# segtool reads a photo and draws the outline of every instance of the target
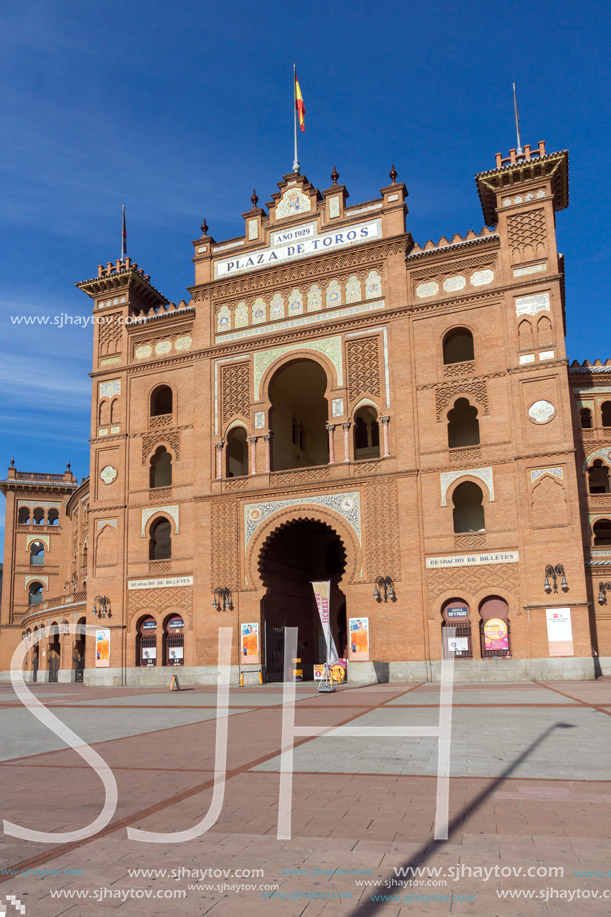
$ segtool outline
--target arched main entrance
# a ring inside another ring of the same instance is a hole
[[[325,643],[311,583],[318,580],[331,581],[330,606],[331,633],[340,658],[344,654],[347,638],[346,601],[339,586],[346,564],[346,553],[340,537],[329,525],[317,520],[299,519],[283,525],[271,534],[261,549],[259,567],[263,583],[267,590],[262,602],[265,642],[265,663],[268,681],[283,681],[284,651],[284,627],[298,627],[298,656],[305,681],[313,678],[313,664],[325,662]]]

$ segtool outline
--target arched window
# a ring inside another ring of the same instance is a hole
[[[454,533],[465,533],[485,530],[485,520],[483,504],[483,494],[481,488],[473,482],[465,481],[456,487],[453,494],[453,507]]]
[[[582,429],[592,429],[592,411],[588,408],[582,408],[580,411],[580,424]]]
[[[248,447],[246,430],[240,426],[232,428],[227,435],[226,458],[226,473],[227,477],[234,477],[243,476],[248,474]]]
[[[30,520],[30,509],[27,507],[20,507],[18,515],[18,524],[29,524]]]
[[[59,520],[59,513],[57,509],[53,508],[48,511],[47,517],[47,521],[49,525],[57,525]]]
[[[326,465],[329,461],[329,438],[326,426],[328,419],[328,402],[325,396],[328,385],[327,376],[321,365],[311,359],[299,358],[283,365],[276,371],[270,381],[268,391],[271,404],[270,421],[273,436],[271,445],[272,453],[272,470],[277,471],[311,465]]]
[[[148,615],[141,620],[137,628],[136,647],[136,666],[156,666],[157,660],[157,625],[156,621],[152,616]]]
[[[448,444],[450,448],[480,444],[479,425],[477,417],[479,411],[465,398],[459,398],[454,404],[453,409],[448,412]]]
[[[551,346],[553,343],[553,339],[552,326],[551,322],[547,316],[543,316],[539,321],[537,325],[538,343],[538,348],[543,348]]]
[[[45,516],[43,508],[35,508],[33,515],[33,520],[35,524],[40,525],[44,524],[44,516]]]
[[[161,516],[152,524],[150,532],[149,551],[149,560],[163,560],[171,558],[171,524],[169,520]]]
[[[30,565],[33,566],[44,565],[45,553],[45,547],[43,543],[39,542],[33,542],[30,546]]]
[[[380,457],[380,444],[378,419],[376,410],[371,406],[364,406],[357,411],[354,418],[354,458],[358,460]]]
[[[153,390],[150,399],[150,416],[158,416],[172,413],[173,409],[173,394],[171,388],[166,385],[160,385]]]
[[[174,614],[165,622],[163,637],[163,651],[162,664],[170,666],[180,666],[184,665],[184,620],[181,615]]]
[[[445,602],[442,608],[442,645],[444,658],[464,657],[468,659],[472,657],[470,610],[468,603],[460,598],[454,598]],[[449,637],[448,628],[452,628],[456,631],[454,637]]]
[[[609,480],[609,468],[600,460],[596,460],[588,470],[588,481],[589,493],[593,494],[610,493]]]
[[[117,418],[119,406],[119,398],[112,400],[110,408],[110,423],[117,423]]]
[[[594,540],[593,542],[594,546],[611,546],[611,519],[600,519],[593,525]]]
[[[109,420],[109,403],[107,399],[103,399],[100,403],[99,407],[98,418],[98,422],[100,426],[107,424]]]
[[[525,319],[520,322],[518,329],[518,343],[520,351],[532,351],[534,348],[533,335],[533,331],[531,323]]]
[[[462,328],[455,328],[446,334],[443,343],[443,361],[445,365],[450,364],[474,360],[474,347],[472,334],[468,329]]]
[[[602,404],[601,408],[602,424],[603,427],[611,427],[611,401],[607,401]]]
[[[506,657],[510,655],[511,646],[510,641],[510,623],[508,619],[508,604],[504,599],[498,596],[489,596],[482,601],[479,608],[480,618],[481,653],[483,658],[494,657]]]
[[[149,483],[151,488],[162,487],[168,487],[172,485],[172,459],[171,455],[164,446],[159,446],[152,457],[150,463],[150,479]]]
[[[28,597],[28,604],[31,605],[39,604],[42,600],[43,596],[43,585],[38,582],[33,582],[29,584]]]

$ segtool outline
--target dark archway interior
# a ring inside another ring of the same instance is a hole
[[[328,405],[325,395],[327,387],[327,378],[321,366],[311,359],[297,359],[280,368],[270,381],[269,394],[272,407],[270,413],[272,434],[272,467],[275,471],[312,465],[320,465],[329,463],[328,434],[326,428],[328,417]]]
[[[311,581],[327,580],[331,582],[330,605],[331,632],[339,655],[343,656],[347,640],[347,627],[345,598],[338,585],[345,568],[346,554],[340,538],[328,525],[314,520],[297,520],[278,529],[268,538],[261,552],[259,566],[267,591],[262,601],[262,618],[264,622],[265,658],[268,680],[283,681],[283,632],[285,627],[298,627],[298,654],[305,681],[313,678],[313,664],[325,662],[325,645]]]

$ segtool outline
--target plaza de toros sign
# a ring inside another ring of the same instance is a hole
[[[321,234],[315,234],[313,224],[273,233],[272,239],[274,244],[266,248],[214,262],[214,278],[230,276],[243,272],[269,267],[289,261],[381,238],[381,220],[377,219]]]

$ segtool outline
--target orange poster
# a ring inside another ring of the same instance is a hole
[[[349,650],[351,661],[369,661],[369,618],[349,618],[349,628],[350,634],[349,639],[350,643]]]
[[[260,664],[259,647],[259,623],[241,624],[241,664]]]
[[[110,630],[106,629],[101,630],[96,630],[96,641],[95,645],[96,649],[96,658],[95,663],[96,667],[109,667],[110,663]]]

